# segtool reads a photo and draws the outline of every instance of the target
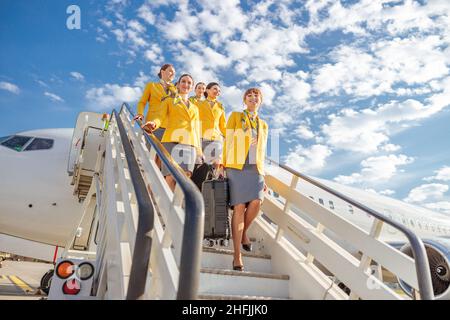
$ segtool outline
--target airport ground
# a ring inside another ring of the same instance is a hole
[[[53,264],[39,262],[25,261],[5,260],[1,262],[0,273],[0,300],[39,300],[47,297],[41,293],[39,289],[41,277],[50,269],[53,268]]]

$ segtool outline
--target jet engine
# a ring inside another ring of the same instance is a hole
[[[446,242],[440,239],[436,240],[423,240],[425,246],[428,259],[435,299],[442,300],[450,300],[450,241]],[[403,291],[410,296],[412,296],[412,287],[402,280],[397,278],[399,284]],[[412,258],[413,255],[410,244],[406,244],[399,250]]]

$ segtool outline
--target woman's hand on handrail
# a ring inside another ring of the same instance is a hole
[[[148,133],[152,133],[156,128],[156,123],[153,121],[149,121],[147,122],[143,125],[140,127],[143,129]]]

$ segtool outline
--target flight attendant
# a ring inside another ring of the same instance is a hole
[[[267,143],[268,127],[267,123],[259,118],[258,111],[262,102],[262,92],[256,88],[250,88],[245,93],[243,98],[246,109],[241,112],[233,112],[230,116],[226,125],[227,130],[224,148],[223,159],[229,184],[230,196],[230,203],[233,207],[232,226],[232,234],[234,250],[233,270],[243,271],[243,265],[240,247],[247,251],[252,251],[252,247],[246,232],[253,221],[259,213],[265,190],[264,175],[264,163]]]
[[[221,160],[223,149],[223,141],[226,131],[226,126],[225,111],[223,105],[216,99],[220,96],[221,90],[219,84],[211,81],[206,87],[204,92],[205,100],[199,101],[198,104],[201,129],[202,147],[205,163],[212,164],[217,168],[222,161]]]
[[[137,114],[134,119],[138,119],[142,121],[144,118],[143,114],[147,103],[150,104],[145,118],[145,122],[154,120],[156,115],[159,111],[161,104],[161,100],[163,97],[168,95],[174,97],[176,93],[176,87],[172,83],[175,76],[175,70],[172,64],[164,64],[161,68],[158,74],[160,81],[158,82],[151,82],[147,84],[143,94],[137,106]],[[167,123],[163,123],[157,130],[153,132],[154,134],[160,141],[164,133]]]
[[[200,83],[197,83],[194,90],[195,92],[195,96],[189,97],[190,101],[197,105],[198,105],[198,101],[199,102],[202,100],[204,93],[206,89],[206,84],[202,82],[198,82]]]
[[[161,141],[163,145],[173,158],[185,172],[188,177],[191,177],[197,156],[201,156],[200,128],[199,123],[199,112],[197,106],[188,100],[188,93],[192,90],[194,83],[193,78],[188,74],[184,74],[179,79],[177,83],[178,94],[174,97],[167,96],[163,98],[161,106],[155,114],[154,118],[143,126],[146,131],[154,131],[160,128],[161,124],[166,123],[167,125]],[[161,171],[173,192],[175,188],[175,181],[167,168],[163,163]]]

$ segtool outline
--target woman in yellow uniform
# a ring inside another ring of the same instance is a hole
[[[174,97],[176,93],[176,89],[172,82],[175,76],[175,70],[172,64],[164,64],[161,68],[158,74],[160,81],[158,82],[151,82],[147,84],[143,94],[137,106],[137,114],[134,119],[138,119],[142,121],[144,117],[143,114],[148,101],[149,107],[145,118],[145,122],[154,120],[156,115],[159,111],[161,104],[161,100],[163,97],[168,95]],[[167,124],[163,123],[157,131],[153,132],[160,142]]]
[[[223,147],[223,141],[226,131],[225,111],[223,106],[217,99],[221,92],[219,84],[211,81],[206,87],[204,94],[205,100],[198,102],[200,120],[202,144],[202,147],[205,163],[210,164],[214,164],[216,168],[221,162]]]
[[[230,196],[230,203],[233,207],[232,228],[232,233],[234,252],[233,269],[243,271],[243,264],[240,249],[241,243],[244,250],[251,251],[252,249],[250,241],[246,233],[249,227],[258,214],[264,195],[265,188],[264,177],[264,162],[267,143],[268,127],[267,123],[259,118],[258,114],[258,110],[262,102],[262,94],[260,90],[256,88],[250,88],[245,93],[243,98],[246,108],[243,112],[233,112],[230,116],[227,123],[227,130],[224,149],[223,159],[229,184]]]
[[[191,177],[197,156],[201,156],[202,152],[201,150],[199,120],[199,112],[197,106],[188,100],[188,95],[194,84],[194,79],[188,74],[184,74],[179,79],[177,83],[178,94],[173,98],[169,96],[164,97],[160,107],[153,120],[148,122],[144,125],[144,129],[151,131],[155,131],[160,127],[162,123],[168,123],[161,141],[164,146],[174,159],[185,172],[188,177]],[[175,181],[171,175],[167,167],[163,164],[161,172],[166,178],[166,180],[172,190],[175,188]]]
[[[198,102],[202,101],[203,96],[206,89],[206,84],[202,82],[198,82],[200,83],[197,83],[194,90],[195,93],[196,94],[188,99],[195,104],[198,104]]]

